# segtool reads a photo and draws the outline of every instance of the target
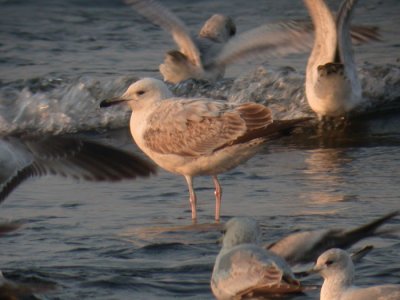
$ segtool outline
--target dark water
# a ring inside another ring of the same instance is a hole
[[[215,241],[220,237],[219,226],[213,223],[214,204],[211,178],[196,178],[195,185],[199,199],[199,225],[191,225],[187,188],[183,178],[159,170],[159,175],[150,179],[104,184],[86,183],[48,177],[27,181],[11,195],[1,207],[0,219],[23,222],[22,228],[1,238],[0,267],[6,277],[16,281],[37,284],[55,284],[55,290],[38,296],[43,299],[212,299],[209,284],[213,263],[219,248]],[[399,29],[400,4],[397,0],[385,1],[360,1],[355,18],[356,22],[378,25],[382,28],[383,42],[356,47],[355,51],[366,97],[385,111],[356,122],[344,132],[306,135],[273,142],[254,158],[232,171],[220,176],[224,191],[222,211],[222,222],[239,215],[253,216],[261,223],[265,241],[271,241],[297,229],[355,226],[400,207],[400,120],[396,109],[400,98]],[[105,133],[105,129],[127,125],[127,111],[124,107],[100,112],[98,106],[100,99],[120,92],[136,77],[150,76],[159,77],[157,69],[165,51],[173,47],[168,35],[144,20],[119,1],[36,1],[0,0],[0,133],[5,134],[23,131],[62,133],[90,130],[90,137],[138,152],[125,129]],[[253,100],[267,103],[278,117],[288,118],[312,114],[305,103],[303,94],[304,70],[307,54],[269,61],[260,68],[262,62],[242,63],[228,69],[228,81],[212,86],[176,86],[176,93],[217,95],[231,101]],[[234,17],[240,31],[277,19],[305,17],[306,13],[301,1],[288,0],[274,1],[248,0],[243,7],[242,1],[174,1],[165,1],[195,32],[212,12],[226,12]],[[357,266],[357,283],[361,285],[379,283],[400,283],[399,236],[385,239],[372,239],[365,242],[374,244],[377,248]],[[315,292],[292,299],[315,299],[319,293]],[[322,283],[316,276],[309,282]],[[392,226],[399,226],[399,219],[392,221]],[[336,7],[339,1],[328,1]],[[280,68],[288,65],[295,69]],[[100,133],[92,132],[101,127]]]

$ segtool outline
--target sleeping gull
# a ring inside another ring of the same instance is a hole
[[[236,27],[232,18],[219,14],[214,14],[205,23],[196,37],[192,36],[184,23],[171,11],[166,7],[154,0],[124,0],[127,4],[131,5],[136,11],[153,23],[160,26],[171,34],[179,49],[167,52],[164,63],[160,65],[160,71],[166,82],[177,83],[189,79],[202,79],[210,81],[214,81],[223,77],[227,66],[239,60],[252,57],[269,58],[275,56],[280,56],[308,50],[312,44],[313,36],[313,26],[307,21],[298,21],[290,20],[266,24],[243,33],[236,35]],[[366,42],[370,40],[376,40],[378,36],[377,27],[355,26],[352,30],[352,38],[358,42]]]
[[[295,293],[301,292],[303,288],[295,277],[288,264],[280,257],[269,251],[264,249],[260,244],[260,232],[259,227],[256,221],[250,218],[242,217],[236,217],[229,220],[225,225],[225,234],[223,238],[223,244],[215,262],[211,279],[211,288],[213,293],[217,299],[239,299],[251,296],[256,296],[281,293]]]
[[[252,102],[238,104],[204,98],[174,98],[166,85],[161,80],[146,78],[133,83],[122,96],[102,101],[100,106],[105,107],[122,102],[128,102],[133,112],[130,121],[131,134],[139,148],[161,167],[171,172],[183,175],[187,182],[189,190],[192,215],[192,219],[196,219],[196,195],[193,188],[193,176],[206,175],[212,176],[215,187],[216,206],[215,211],[215,219],[219,221],[221,196],[222,192],[217,175],[234,168],[254,155],[269,139],[276,138],[289,133],[295,128],[302,125],[308,119],[302,119],[282,121],[273,121],[271,111],[266,106]]]
[[[352,44],[350,32],[350,23],[354,9],[357,0],[344,0],[342,3],[338,13],[336,19],[323,0],[304,0],[315,27],[315,39],[313,49],[308,61],[306,73],[306,96],[310,106],[320,119],[326,116],[331,117],[342,116],[349,112],[362,103],[362,94],[361,85],[359,80],[353,55]]]
[[[319,255],[331,248],[339,248],[346,249],[362,239],[381,234],[386,232],[384,231],[381,232],[377,229],[386,222],[399,215],[399,210],[385,215],[371,222],[350,230],[346,229],[324,229],[309,231],[302,231],[291,234],[265,247],[270,251],[278,255],[286,260],[291,266],[301,263],[315,262]]]
[[[317,272],[325,279],[321,289],[320,300],[327,300],[396,300],[400,299],[400,285],[391,284],[383,285],[379,285],[368,287],[357,287],[353,285],[354,271],[354,265],[348,254],[343,250],[334,248],[325,252],[319,257],[312,271]]]
[[[35,137],[27,138],[5,137],[0,140],[0,203],[21,183],[29,177],[47,175],[59,175],[76,179],[81,179],[91,181],[114,181],[148,176],[155,172],[155,165],[142,159],[133,154],[91,141],[80,138],[54,136],[52,137]]]

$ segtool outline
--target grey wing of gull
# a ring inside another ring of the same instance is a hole
[[[361,85],[358,78],[353,52],[352,46],[352,42],[350,30],[351,30],[350,24],[357,0],[347,0],[342,3],[337,16],[337,23],[338,45],[338,54],[340,58],[340,62],[345,65],[345,71],[352,83],[352,88],[359,91],[361,94]]]
[[[376,235],[379,235],[379,227],[399,214],[399,211],[394,211],[383,216],[371,222],[351,230],[337,229],[330,229],[300,232],[287,236],[268,246],[267,249],[284,258],[291,265],[302,263],[314,262],[323,252],[331,248],[339,248],[346,249],[362,239]]]
[[[367,43],[373,41],[381,41],[381,37],[379,27],[375,26],[361,25],[353,25],[352,24],[350,33],[351,35],[351,39],[353,44],[358,44]]]
[[[322,229],[323,230],[305,231],[297,232],[289,235],[265,247],[270,251],[283,258],[287,261],[289,265],[295,265],[299,263],[304,263],[308,262],[315,261],[315,256],[319,257],[318,256],[316,246],[321,243],[321,241],[326,239],[326,237],[330,234],[330,230]]]
[[[370,245],[367,245],[359,249],[357,249],[350,254],[350,256],[353,262],[358,262],[362,260],[366,255],[374,249],[374,246]]]
[[[300,291],[298,282],[295,279],[290,267],[279,257],[255,245],[249,244],[242,244],[223,254],[218,255],[211,281],[214,291],[220,291],[221,294],[228,294],[238,296],[243,296],[250,293],[255,290],[262,289],[266,292],[269,288],[269,292],[273,292],[278,290],[283,293],[295,290]]]
[[[151,22],[159,26],[170,33],[173,37],[174,40],[179,47],[181,52],[186,55],[193,64],[201,68],[202,66],[199,50],[183,22],[173,13],[168,8],[153,0],[125,0],[124,2],[129,5],[139,13],[145,17]]]
[[[155,172],[155,167],[152,163],[148,162],[133,154],[91,141],[85,140],[80,138],[66,137],[50,137],[44,138],[24,140],[23,143],[14,143],[14,147],[24,147],[23,151],[30,159],[25,159],[23,164],[19,163],[14,165],[14,171],[7,180],[3,180],[0,184],[0,203],[20,184],[29,177],[48,175],[58,175],[72,178],[80,180],[97,181],[116,181],[124,179],[131,179],[139,176],[144,177],[148,176]]]
[[[311,47],[313,38],[312,28],[306,22],[290,21],[267,24],[242,33],[230,39],[225,45],[214,61],[209,65],[225,66],[234,62],[240,59],[244,59],[250,57],[256,57],[265,58],[277,56],[282,56],[287,54],[306,51]]]
[[[350,30],[350,34],[352,43],[355,44],[359,44],[368,43],[372,41],[381,41],[381,38],[379,26],[361,25],[355,24],[357,25],[351,25]],[[307,30],[314,31],[314,27],[312,21],[310,20],[300,20],[296,22],[302,23],[301,26],[302,26]]]

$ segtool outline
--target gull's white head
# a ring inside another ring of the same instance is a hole
[[[335,277],[340,278],[340,281],[350,284],[352,283],[354,275],[354,266],[352,260],[347,252],[341,249],[333,248],[322,253],[317,260],[316,264],[313,269],[314,271],[319,273],[324,279]]]
[[[236,31],[236,27],[233,19],[227,16],[222,15],[218,14],[215,14],[207,20],[199,32],[199,36],[201,37],[210,39],[216,42],[222,43],[228,41],[231,37],[235,35]]]
[[[173,96],[166,84],[162,81],[157,79],[151,78],[144,78],[132,84],[131,84],[124,94],[122,96],[102,101],[99,107],[107,107],[119,103],[127,101],[130,106],[133,110],[138,110],[144,107],[149,106],[161,100],[169,98]]]
[[[253,219],[246,217],[234,217],[228,221],[225,225],[225,233],[223,239],[223,248],[228,249],[234,246],[242,244],[258,244],[260,241],[260,230],[257,222]]]

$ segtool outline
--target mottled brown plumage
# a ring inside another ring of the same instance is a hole
[[[192,212],[192,218],[196,219],[196,196],[194,192],[192,178],[199,175],[209,175],[213,177],[216,197],[216,210],[215,217],[218,221],[221,196],[221,188],[217,178],[218,174],[232,169],[255,155],[264,143],[270,139],[280,137],[303,123],[308,119],[303,119],[273,122],[270,109],[263,105],[251,102],[242,104],[203,98],[188,99],[174,98],[164,83],[155,79],[147,78],[139,81],[130,86],[123,96],[112,101],[118,103],[122,100],[128,101],[133,111],[130,127],[133,138],[139,147],[152,159],[163,168],[171,172],[183,175],[188,182]],[[111,104],[107,101],[102,103],[103,107]]]

